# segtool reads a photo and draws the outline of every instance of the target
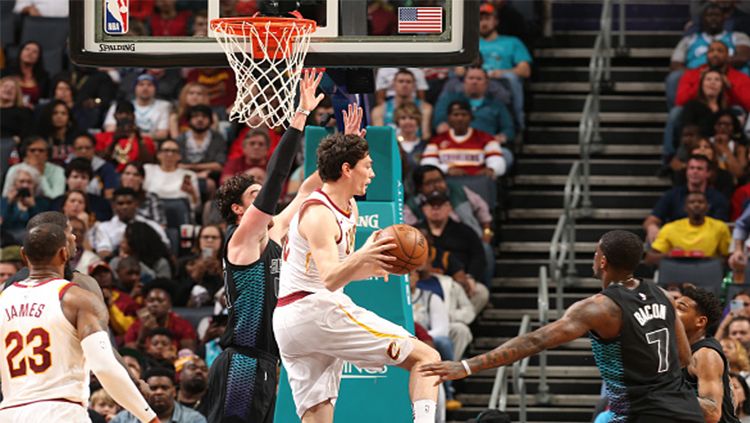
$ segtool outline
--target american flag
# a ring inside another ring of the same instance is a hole
[[[442,27],[443,7],[398,7],[398,33],[442,33]]]

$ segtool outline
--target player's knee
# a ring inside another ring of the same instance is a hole
[[[438,362],[441,361],[441,357],[438,351],[435,349],[422,342],[420,342],[419,348],[415,348],[416,356],[417,361],[428,363]]]

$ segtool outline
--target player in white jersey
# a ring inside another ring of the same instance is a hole
[[[358,212],[354,196],[363,195],[374,175],[366,141],[359,136],[337,134],[322,140],[317,152],[319,174],[324,183],[322,188],[309,196],[291,222],[281,268],[279,300],[273,318],[274,331],[293,394],[297,413],[304,422],[332,422],[344,361],[363,368],[379,368],[385,365],[396,365],[411,372],[409,390],[413,405],[415,422],[434,422],[437,393],[436,378],[419,375],[415,366],[439,361],[440,355],[427,345],[415,339],[404,329],[353,303],[342,289],[351,281],[387,275],[392,258],[383,252],[396,246],[391,237],[380,236],[380,232],[375,232],[358,251],[354,251],[354,241]]]
[[[3,398],[0,404],[0,422],[90,422],[87,411],[89,391],[89,371],[93,371],[102,385],[114,399],[144,422],[158,422],[157,417],[140,393],[126,371],[116,360],[106,330],[108,314],[104,305],[95,295],[62,278],[69,255],[66,234],[59,225],[45,223],[30,229],[24,241],[22,255],[29,266],[29,277],[8,287],[0,293],[0,340],[0,358],[3,364],[0,368]]]

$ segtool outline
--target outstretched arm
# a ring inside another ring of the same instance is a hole
[[[596,296],[577,302],[568,309],[562,318],[527,334],[514,338],[489,352],[472,358],[465,361],[471,373],[468,373],[463,363],[450,361],[425,365],[420,368],[420,372],[428,376],[440,376],[440,381],[459,379],[483,370],[507,365],[550,348],[553,348],[581,337],[591,330],[596,330],[601,335],[612,335],[612,328],[619,332],[619,307],[609,299],[600,294]]]
[[[63,295],[62,304],[67,316],[73,316],[74,323],[80,340],[83,353],[88,365],[102,385],[114,400],[143,422],[158,422],[158,418],[141,394],[127,372],[118,362],[115,356],[106,330],[107,324],[106,309],[103,303],[97,300],[93,294],[74,285]]]
[[[276,206],[280,198],[284,181],[288,178],[295,156],[300,144],[305,121],[307,116],[303,113],[297,112],[291,121],[291,125],[284,134],[269,161],[266,181],[257,196],[252,205],[244,214],[236,231],[229,244],[230,248],[243,246],[246,240],[261,237],[275,213]],[[323,94],[316,95],[316,89],[322,78],[323,73],[306,72],[300,83],[300,109],[311,112],[323,98]]]
[[[706,423],[718,423],[722,416],[723,386],[722,377],[724,366],[723,361],[717,352],[710,348],[702,348],[695,353],[689,369],[690,373],[694,375],[698,382],[698,400],[702,410]]]

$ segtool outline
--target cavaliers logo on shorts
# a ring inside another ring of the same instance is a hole
[[[389,343],[389,344],[387,348],[387,354],[392,360],[397,361],[399,357],[400,353],[400,348],[396,341],[394,340]]]

